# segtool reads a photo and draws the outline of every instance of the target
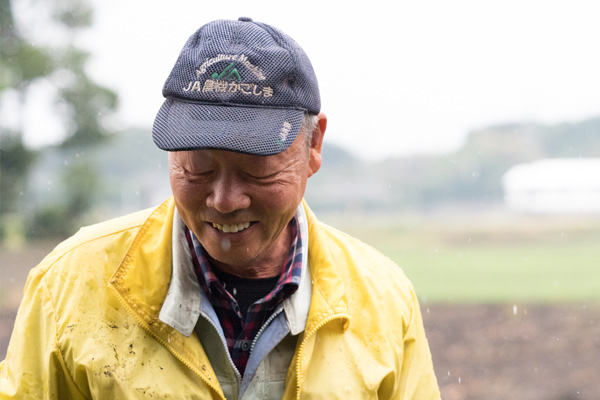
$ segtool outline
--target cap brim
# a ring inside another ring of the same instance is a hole
[[[294,141],[300,129],[304,114],[303,110],[288,109],[232,106],[191,103],[167,98],[161,107],[156,117],[153,127],[153,140],[159,148],[169,151],[175,151],[199,149],[218,149],[266,156],[280,153],[288,148]]]

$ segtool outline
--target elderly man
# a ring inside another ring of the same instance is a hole
[[[168,155],[173,197],[157,208],[82,229],[75,236],[62,243],[31,272],[6,358],[0,368],[0,398],[128,399],[138,398],[217,399],[375,399],[439,399],[439,393],[417,300],[412,287],[400,269],[387,258],[361,242],[318,222],[302,199],[308,178],[319,170],[326,117],[321,112],[317,81],[307,55],[290,37],[268,25],[241,18],[237,21],[215,21],[202,27],[188,39],[162,91],[166,99],[154,122],[153,139]]]

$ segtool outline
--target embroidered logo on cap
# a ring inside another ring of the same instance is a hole
[[[273,97],[274,93],[272,87],[268,86],[261,86],[254,83],[242,83],[243,79],[237,68],[239,64],[244,67],[260,80],[264,80],[265,77],[261,69],[257,66],[252,64],[245,55],[228,55],[220,54],[216,57],[207,59],[199,68],[195,70],[197,79],[201,79],[202,75],[207,72],[207,68],[214,64],[224,61],[231,61],[220,73],[216,72],[212,73],[211,78],[204,81],[198,80],[188,82],[187,86],[181,89],[185,92],[220,93],[241,93],[241,94],[264,98]]]
[[[239,73],[235,67],[235,62],[232,62],[219,74],[216,72],[211,75],[213,79],[230,81],[235,80],[239,82],[243,81]]]

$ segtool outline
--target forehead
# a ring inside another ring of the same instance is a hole
[[[226,163],[226,165],[245,164],[263,164],[275,159],[277,157],[271,156],[262,156],[247,154],[224,150],[206,149],[199,150],[190,150],[169,152],[169,161],[179,164],[184,165],[206,164],[214,162],[222,161]]]

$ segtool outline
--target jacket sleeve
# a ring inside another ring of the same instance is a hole
[[[403,341],[403,357],[401,367],[400,382],[398,387],[399,392],[392,398],[406,400],[439,400],[441,397],[433,366],[432,358],[428,342],[426,337],[418,300],[413,290],[411,290],[412,302],[413,307],[410,319],[405,331]]]
[[[43,271],[36,268],[29,275],[23,299],[18,312],[5,360],[0,363],[0,400],[9,399],[81,399],[85,398],[75,386],[67,370],[58,345],[54,306],[49,292],[45,284]]]

